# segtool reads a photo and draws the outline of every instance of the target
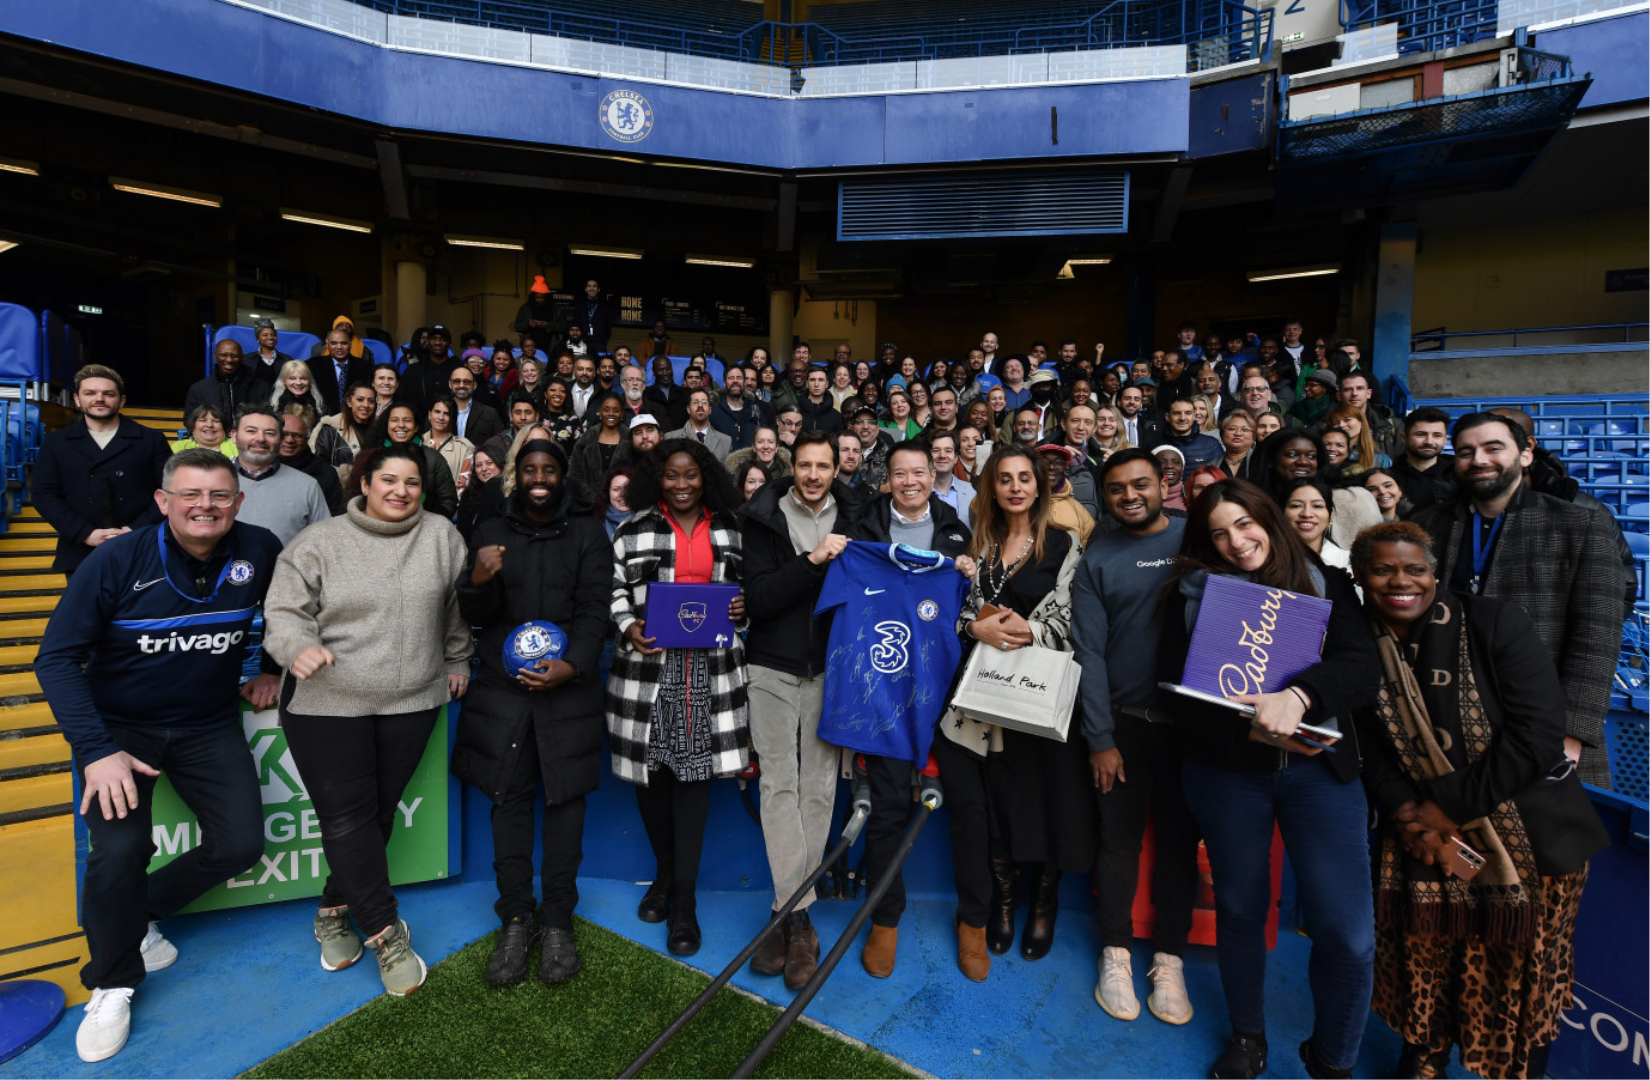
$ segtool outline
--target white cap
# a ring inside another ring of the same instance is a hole
[[[660,427],[658,422],[651,414],[641,413],[633,417],[628,428],[632,430],[640,426],[649,425]]]

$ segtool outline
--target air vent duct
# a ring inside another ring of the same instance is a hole
[[[862,178],[839,181],[838,240],[896,240],[1126,233],[1128,227],[1129,171],[1122,169],[1064,169],[1043,171]]]

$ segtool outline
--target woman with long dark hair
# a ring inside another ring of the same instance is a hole
[[[594,491],[599,485],[601,478],[613,467],[629,462],[631,457],[622,396],[609,393],[593,399],[587,407],[590,422],[568,451],[570,462],[570,477],[586,491]]]
[[[331,870],[313,925],[324,969],[334,972],[357,962],[365,944],[375,952],[386,993],[404,997],[423,984],[426,966],[411,948],[407,924],[398,917],[385,850],[399,815],[398,804],[424,753],[442,706],[466,693],[472,632],[459,610],[455,586],[465,561],[465,543],[450,522],[421,511],[427,459],[418,446],[405,442],[367,448],[358,456],[347,512],[305,528],[281,553],[265,603],[264,649],[287,671],[280,700],[281,724],[319,820],[322,846]],[[397,618],[384,616],[386,580],[395,591]]]
[[[340,413],[322,418],[311,437],[311,448],[317,456],[335,467],[346,487],[355,457],[369,443],[376,416],[376,395],[372,386],[363,382],[349,384],[344,392]]]
[[[425,482],[422,492],[424,509],[450,521],[455,516],[458,504],[458,495],[452,471],[441,454],[421,441],[418,436],[420,426],[413,406],[402,401],[391,405],[379,418],[368,441],[369,447],[411,446],[425,458],[423,474]]]
[[[1265,1071],[1268,1058],[1264,1016],[1265,930],[1270,899],[1270,848],[1274,827],[1280,829],[1296,878],[1312,946],[1310,968],[1314,1010],[1313,1034],[1299,1049],[1310,1076],[1349,1076],[1364,1030],[1373,979],[1374,938],[1366,798],[1358,781],[1361,755],[1350,714],[1374,698],[1380,675],[1372,638],[1349,579],[1322,570],[1268,495],[1245,480],[1225,480],[1204,491],[1189,509],[1178,573],[1165,600],[1158,680],[1180,683],[1207,583],[1213,575],[1229,576],[1279,591],[1328,599],[1332,608],[1319,662],[1273,689],[1232,698],[1255,708],[1250,725],[1235,723],[1231,710],[1164,693],[1161,706],[1173,714],[1184,757],[1182,788],[1201,829],[1215,879],[1217,957],[1233,1034],[1211,1071],[1214,1077],[1255,1077]],[[1302,722],[1344,733],[1332,752],[1317,750],[1292,738]]]
[[[1574,928],[1591,857],[1610,842],[1563,750],[1565,697],[1555,669],[1522,607],[1484,596],[1456,596],[1439,587],[1432,543],[1424,528],[1409,522],[1387,522],[1360,533],[1351,557],[1375,634],[1382,680],[1374,706],[1355,712],[1366,758],[1364,780],[1381,818],[1377,879],[1374,1011],[1405,1039],[1393,1077],[1442,1077],[1455,1044],[1463,1067],[1484,1077],[1541,1077],[1564,1010],[1573,1006]],[[1460,844],[1479,854],[1485,865],[1468,880],[1451,869]]]
[[[737,634],[727,648],[657,648],[644,619],[644,590],[658,582],[740,584],[743,572],[741,532],[735,514],[740,500],[725,469],[702,443],[672,438],[641,459],[625,495],[634,512],[615,530],[612,610],[619,640],[605,700],[614,774],[636,786],[638,806],[656,861],[656,873],[637,910],[644,922],[668,922],[667,948],[676,955],[693,955],[701,947],[695,893],[712,779],[741,772],[750,757],[744,646]],[[742,593],[732,600],[727,614],[737,625],[746,618]]]
[[[989,952],[1005,953],[1013,943],[1021,864],[1029,865],[1030,907],[1020,951],[1029,961],[1043,958],[1052,945],[1061,876],[1066,871],[1085,873],[1091,868],[1097,844],[1086,746],[1081,739],[1063,743],[970,720],[960,714],[942,721],[933,750],[947,786],[957,893],[958,965],[966,976],[978,982],[989,974]],[[958,622],[959,633],[978,648],[1012,651],[1029,645],[1070,652],[1070,587],[1082,554],[1077,537],[1052,523],[1050,483],[1045,463],[1027,447],[1009,446],[995,450],[980,473],[970,548],[977,569]]]
[[[602,520],[610,543],[618,526],[629,516],[631,509],[628,499],[628,489],[637,472],[635,466],[621,465],[610,470],[605,476],[601,490],[596,493],[592,514]]]
[[[1301,480],[1316,479],[1330,484],[1334,503],[1334,520],[1330,535],[1341,548],[1348,549],[1361,529],[1380,523],[1381,515],[1372,495],[1362,488],[1336,485],[1331,481],[1332,471],[1321,437],[1305,429],[1285,428],[1273,433],[1256,449],[1250,464],[1250,477],[1268,493],[1280,508],[1285,502],[1288,488]]]

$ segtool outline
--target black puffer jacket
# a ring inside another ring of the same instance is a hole
[[[961,521],[955,510],[936,496],[930,495],[929,506],[934,525],[932,549],[952,559],[966,553],[971,539],[971,531]],[[848,533],[849,539],[887,543],[891,542],[892,495],[879,495],[862,505]]]
[[[595,789],[599,781],[603,722],[603,688],[597,669],[609,624],[613,555],[601,522],[580,512],[565,499],[550,523],[539,524],[526,517],[515,500],[507,502],[503,515],[481,522],[470,538],[470,554],[458,586],[460,611],[480,631],[478,647],[482,668],[463,705],[451,766],[456,776],[481,788],[497,803],[515,766],[519,746],[531,724],[549,804],[563,803]],[[505,668],[502,655],[506,635],[522,623],[537,618],[560,626],[569,637],[565,658],[579,674],[552,691],[526,691]],[[490,582],[478,587],[470,583],[478,550],[491,545],[503,545],[503,568]]]

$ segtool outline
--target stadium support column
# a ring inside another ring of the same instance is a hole
[[[395,264],[396,274],[396,339],[401,342],[409,341],[414,330],[425,324],[427,309],[426,289],[427,283],[426,269],[422,263],[411,261],[400,261]]]
[[[1416,221],[1385,223],[1380,231],[1375,298],[1373,356],[1374,372],[1384,391],[1393,375],[1402,378],[1407,386],[1413,308],[1415,264],[1418,230]]]
[[[770,287],[769,296],[770,311],[769,316],[770,331],[769,350],[770,361],[779,366],[782,372],[790,363],[793,334],[793,321],[796,303],[793,289],[788,287]]]

